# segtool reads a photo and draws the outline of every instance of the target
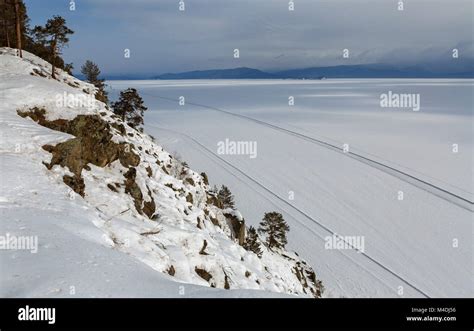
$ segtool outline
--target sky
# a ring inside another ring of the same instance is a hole
[[[54,15],[61,15],[66,19],[68,27],[75,31],[63,53],[66,62],[74,62],[75,73],[86,60],[90,59],[97,63],[105,75],[143,74],[148,75],[196,70],[250,67],[270,71],[298,68],[348,64],[381,63],[404,66],[421,64],[448,68],[453,65],[452,50],[457,47],[459,54],[456,65],[460,63],[472,66],[474,57],[473,28],[474,0],[403,0],[403,10],[399,10],[399,0],[294,0],[294,11],[289,10],[289,0],[184,0],[185,10],[179,11],[179,0],[25,0],[32,26],[42,24]],[[130,49],[130,58],[125,57],[125,49]],[[234,49],[239,49],[239,58],[234,57]],[[349,57],[343,58],[344,48],[348,50]],[[76,10],[70,10],[72,1]]]

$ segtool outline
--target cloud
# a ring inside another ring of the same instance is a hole
[[[75,23],[76,34],[70,47],[65,54],[75,62],[83,62],[85,58],[95,59],[106,73],[143,73],[153,70],[154,74],[189,70],[246,66],[269,70],[328,65],[385,62],[396,64],[442,59],[457,45],[462,48],[461,54],[467,58],[473,58],[472,35],[473,4],[471,0],[404,0],[404,11],[398,11],[396,0],[295,0],[295,12],[288,11],[288,0],[185,0],[186,9],[183,13],[178,10],[178,0],[136,0],[132,2],[118,2],[114,0],[84,0],[79,3],[77,10],[83,19]],[[131,49],[131,59],[123,59],[123,48]],[[240,59],[234,59],[232,51],[237,47],[240,51]],[[346,60],[342,56],[343,49],[350,49],[350,57]],[[52,6],[52,2],[46,2],[44,6]]]

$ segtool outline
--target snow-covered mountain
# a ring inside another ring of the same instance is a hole
[[[271,293],[321,297],[322,286],[311,267],[295,253],[279,250],[271,250],[261,245],[264,253],[260,258],[240,245],[245,235],[245,221],[238,211],[221,209],[205,177],[193,171],[154,142],[151,137],[124,124],[106,105],[94,99],[95,88],[59,70],[56,80],[50,77],[50,64],[25,51],[20,59],[13,49],[0,48],[0,122],[1,130],[0,153],[1,157],[0,234],[5,237],[38,237],[38,253],[25,250],[0,250],[1,279],[0,295],[9,297],[52,296],[153,296],[158,297],[183,296],[267,296]]]

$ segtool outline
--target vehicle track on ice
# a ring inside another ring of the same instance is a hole
[[[147,125],[147,126],[166,131],[182,136],[194,143],[214,158],[225,164],[255,184],[269,194],[304,217],[320,227],[331,235],[337,235],[337,233],[304,211],[293,205],[248,174],[239,168],[222,158],[200,142],[194,138],[184,133],[154,125]],[[350,243],[339,237],[342,240],[356,251],[379,267],[404,283],[424,297],[429,298],[431,297],[417,286],[392,270],[387,266],[377,260],[366,253],[356,248]]]
[[[244,115],[238,114],[211,106],[186,101],[187,104],[215,111],[254,122],[258,124],[284,133],[324,147],[338,153],[343,154],[353,159],[384,172],[427,192],[469,211],[474,211],[474,202],[457,194],[403,171],[387,165],[354,152],[349,151],[345,152],[342,147],[319,139],[266,122]],[[145,95],[169,101],[179,102],[180,100],[151,94],[140,91],[144,95]]]

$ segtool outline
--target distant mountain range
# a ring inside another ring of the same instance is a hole
[[[270,79],[281,78],[280,76],[269,73],[256,69],[244,67],[240,67],[242,68],[226,69],[205,70],[201,71],[194,71],[179,73],[168,73],[154,77],[157,79],[222,79]]]
[[[281,71],[274,74],[282,78],[305,79],[317,79],[322,77],[331,78],[474,78],[474,69],[472,66],[469,70],[464,69],[453,71],[435,71],[418,66],[398,67],[382,64],[364,64],[362,65],[344,65],[325,67],[318,67]]]
[[[464,65],[442,70],[437,70],[432,68],[442,68],[442,66],[413,66],[399,67],[383,64],[362,64],[358,65],[343,65],[323,67],[314,67],[271,72],[267,72],[253,68],[243,67],[228,69],[219,69],[195,71],[191,71],[179,73],[167,73],[156,76],[134,75],[107,76],[106,79],[153,79],[172,80],[195,79],[311,79],[334,78],[474,78],[474,66]]]

